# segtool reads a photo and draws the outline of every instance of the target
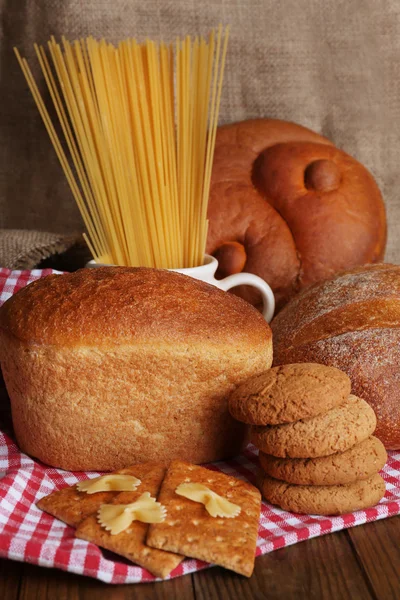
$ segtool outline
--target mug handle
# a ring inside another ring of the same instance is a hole
[[[219,287],[225,291],[227,291],[233,287],[241,285],[249,285],[258,289],[262,295],[263,305],[263,316],[268,323],[272,321],[275,309],[275,300],[274,295],[270,287],[262,278],[250,273],[237,273],[229,276],[223,279],[218,281]]]

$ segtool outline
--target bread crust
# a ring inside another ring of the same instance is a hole
[[[0,329],[25,342],[58,346],[84,346],[107,347],[133,341],[137,343],[160,342],[193,344],[204,343],[217,347],[224,344],[239,344],[262,347],[267,340],[271,340],[271,332],[261,315],[241,299],[227,294],[214,286],[172,271],[144,268],[105,267],[96,269],[81,269],[75,272],[41,278],[21,290],[4,303],[0,310]]]
[[[267,281],[275,293],[278,310],[304,286],[329,277],[334,273],[357,265],[382,260],[386,244],[386,217],[382,197],[374,179],[364,166],[342,151],[321,135],[293,123],[270,119],[256,119],[234,123],[220,127],[217,133],[208,212],[209,226],[207,253],[217,254],[221,262],[221,276],[229,274],[231,266],[229,252],[225,258],[219,250],[228,241],[242,244],[247,257],[243,270],[257,274]],[[242,287],[239,294],[254,304],[259,301],[256,291]]]
[[[182,459],[197,463],[223,459],[238,453],[247,439],[246,427],[230,418],[227,398],[235,387],[251,376],[269,368],[272,362],[271,332],[267,324],[255,309],[240,300],[210,286],[164,271],[148,275],[135,295],[135,278],[143,282],[143,270],[130,269],[100,269],[71,275],[48,277],[41,285],[33,284],[8,301],[5,311],[1,308],[0,352],[3,374],[11,402],[15,434],[22,450],[48,464],[70,470],[110,471],[139,462]]]
[[[400,449],[400,265],[379,264],[361,267],[337,275],[332,279],[306,289],[289,303],[277,316],[272,323],[274,339],[274,364],[279,365],[296,362],[315,362],[336,367],[346,372],[352,380],[352,392],[367,401],[374,410],[377,418],[376,436],[382,441],[387,449]]]

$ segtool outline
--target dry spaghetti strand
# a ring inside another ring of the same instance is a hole
[[[62,132],[64,145],[26,60],[14,49],[20,65],[55,150],[83,219],[86,230],[84,238],[96,261],[111,264],[165,268],[185,268],[202,264],[207,234],[207,208],[229,30],[219,26],[216,32],[212,31],[208,39],[186,37],[170,46],[150,40],[140,43],[133,39],[124,40],[115,46],[103,40],[98,41],[91,37],[71,43],[63,37],[59,44],[52,36],[47,49],[35,44],[35,50]]]

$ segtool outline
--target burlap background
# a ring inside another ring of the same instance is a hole
[[[218,22],[231,23],[232,31],[221,112],[221,123],[250,117],[267,116],[293,120],[321,132],[365,164],[377,178],[387,204],[389,223],[389,238],[387,259],[400,261],[400,202],[398,193],[400,160],[400,1],[394,0],[210,0],[205,2],[194,0],[0,0],[2,26],[0,44],[1,76],[0,107],[0,228],[36,229],[58,233],[69,233],[81,228],[80,218],[60,168],[12,51],[14,44],[29,58],[33,57],[32,42],[46,42],[50,35],[73,37],[91,34],[115,40],[127,36],[163,38],[167,40],[188,33],[205,33]]]

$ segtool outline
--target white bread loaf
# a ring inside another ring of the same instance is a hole
[[[140,268],[107,267],[45,277],[22,289],[6,302],[0,310],[0,360],[11,403],[15,434],[22,450],[48,464],[70,470],[111,470],[139,462],[179,459],[199,463],[226,458],[239,452],[246,438],[246,427],[230,418],[226,400],[232,390],[246,379],[270,367],[272,360],[272,338],[270,328],[258,312],[242,300],[207,284],[173,272]]]

